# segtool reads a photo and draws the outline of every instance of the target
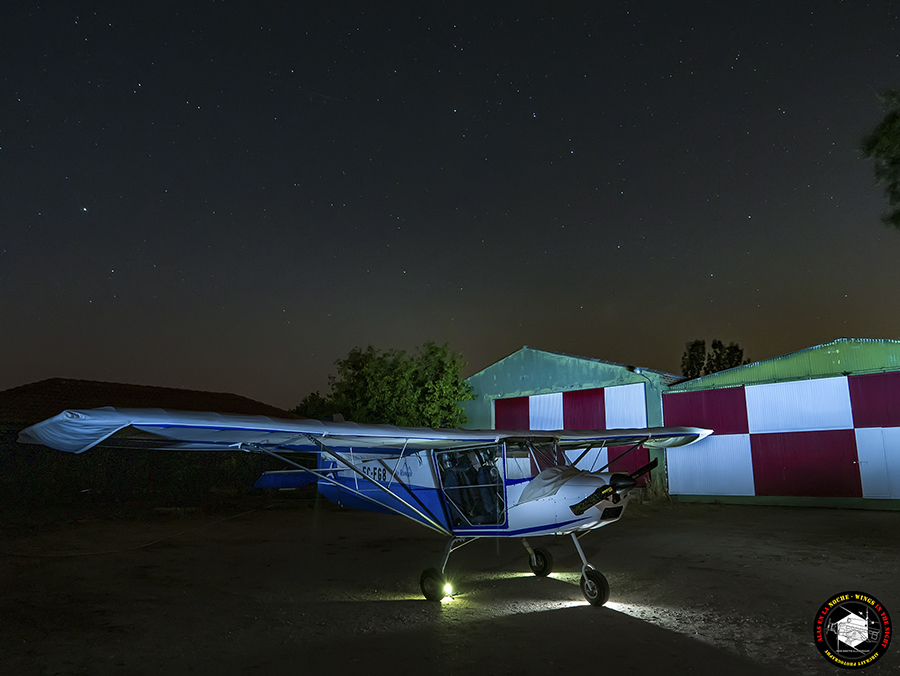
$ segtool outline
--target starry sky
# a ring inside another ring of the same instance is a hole
[[[737,341],[754,361],[843,337],[900,338],[900,234],[881,225],[884,197],[858,147],[883,116],[876,94],[900,83],[900,3],[823,0],[486,2],[61,2],[4,2],[0,11],[0,356],[0,390],[55,376],[232,392],[289,408],[313,390],[324,390],[334,362],[355,346],[413,350],[427,340],[451,343],[475,373],[525,345],[678,373],[685,343],[697,338]]]

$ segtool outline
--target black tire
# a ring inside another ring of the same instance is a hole
[[[441,601],[445,596],[445,580],[439,571],[435,568],[430,568],[422,572],[420,579],[420,584],[421,590],[425,598],[430,601]]]
[[[581,589],[585,599],[592,605],[597,606],[602,606],[608,601],[610,593],[609,585],[605,576],[598,571],[588,568],[581,577]]]
[[[534,576],[545,577],[552,572],[553,564],[553,558],[549,551],[542,548],[534,549],[534,563],[529,559],[530,566]]]

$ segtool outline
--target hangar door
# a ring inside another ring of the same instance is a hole
[[[900,428],[864,428],[855,430],[861,482],[864,498],[900,498]]]

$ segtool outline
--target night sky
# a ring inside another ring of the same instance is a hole
[[[462,351],[471,375],[525,345],[679,373],[684,344],[696,338],[737,341],[754,361],[843,337],[900,338],[900,236],[878,220],[887,205],[858,147],[883,116],[876,94],[900,83],[900,3],[811,1],[417,3],[249,2],[4,2],[0,11],[0,356],[0,390],[55,376],[232,392],[289,408],[326,383],[334,362],[355,346],[412,349],[430,339]]]

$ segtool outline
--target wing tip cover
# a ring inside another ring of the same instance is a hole
[[[87,451],[128,425],[130,421],[110,407],[91,411],[66,410],[59,414],[22,430],[18,436],[19,443],[44,445],[57,450],[77,454]]]

